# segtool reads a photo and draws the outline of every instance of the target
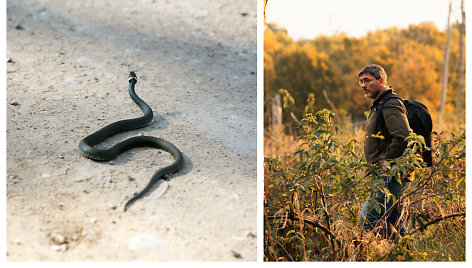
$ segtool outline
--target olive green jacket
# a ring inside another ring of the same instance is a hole
[[[382,133],[383,139],[371,136],[377,134],[381,131],[380,126],[377,122],[378,116],[377,111],[377,107],[379,103],[385,95],[393,93],[392,88],[385,90],[376,98],[372,104],[370,113],[366,122],[366,136],[364,144],[364,151],[367,163],[374,164],[380,161],[394,159],[401,156],[407,144],[404,140],[412,130],[410,129],[406,113],[406,109],[403,103],[399,99],[395,98],[389,99],[384,105],[382,112],[385,122],[385,127],[384,131],[388,131],[388,133]]]

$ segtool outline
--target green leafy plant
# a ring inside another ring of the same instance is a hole
[[[413,134],[407,137],[408,146],[402,157],[390,162],[385,162],[379,165],[370,165],[365,162],[362,145],[351,133],[344,133],[334,122],[334,113],[325,109],[313,114],[308,114],[300,121],[299,128],[300,135],[298,148],[292,154],[265,159],[264,225],[264,251],[266,261],[301,261],[376,260],[411,260],[415,261],[428,260],[428,250],[418,245],[427,238],[423,237],[426,229],[439,231],[452,221],[457,228],[453,230],[464,239],[465,203],[465,132],[461,130],[462,134],[450,133],[434,133],[435,140],[433,148],[435,163],[429,169],[422,160],[421,153],[426,148],[423,137]],[[407,173],[411,180],[410,187],[398,198],[394,200],[394,205],[403,204],[404,209],[403,214],[409,224],[409,234],[399,240],[384,240],[371,232],[363,231],[358,222],[358,213],[375,182],[381,168],[388,170],[389,176],[400,177]]]

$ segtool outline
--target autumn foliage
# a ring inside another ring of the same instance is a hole
[[[394,27],[373,32],[359,38],[339,34],[331,36],[319,36],[311,40],[294,41],[285,31],[272,24],[267,25],[264,36],[264,61],[265,127],[271,127],[271,110],[270,101],[279,89],[287,89],[295,100],[295,105],[291,108],[296,118],[302,118],[309,94],[314,93],[316,110],[326,108],[336,112],[338,119],[349,119],[344,121],[356,125],[365,120],[365,112],[369,110],[370,100],[365,98],[358,84],[358,72],[367,64],[376,63],[384,67],[388,76],[388,82],[402,98],[419,100],[428,107],[435,119],[440,105],[444,50],[447,35],[445,31],[439,31],[434,24],[424,23],[417,25],[410,25],[406,30]],[[451,39],[446,108],[451,117],[464,119],[464,115],[450,114],[455,112],[458,106],[464,107],[463,96],[458,104],[459,56],[459,24],[451,26]],[[290,122],[286,113],[283,122]],[[460,89],[460,94],[464,95],[464,89]]]

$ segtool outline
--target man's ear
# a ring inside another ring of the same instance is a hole
[[[384,85],[385,87],[385,80],[382,76],[380,79],[380,82],[383,87]]]

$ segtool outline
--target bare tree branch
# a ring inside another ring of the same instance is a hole
[[[302,219],[304,222],[309,224],[320,229],[332,237],[334,237],[334,233],[325,226],[321,224],[317,221],[307,216],[301,215],[291,215],[289,214],[288,218],[292,220],[298,220]],[[287,217],[280,215],[281,216],[277,216],[273,215],[275,216],[268,216],[268,218],[274,219],[281,218],[279,219],[284,219]]]
[[[465,217],[466,212],[462,212],[460,213],[456,213],[444,216],[441,216],[434,219],[413,230],[407,233],[407,235],[411,235],[417,232],[418,231],[424,230],[427,226],[434,224],[438,222],[449,218],[463,216]]]

